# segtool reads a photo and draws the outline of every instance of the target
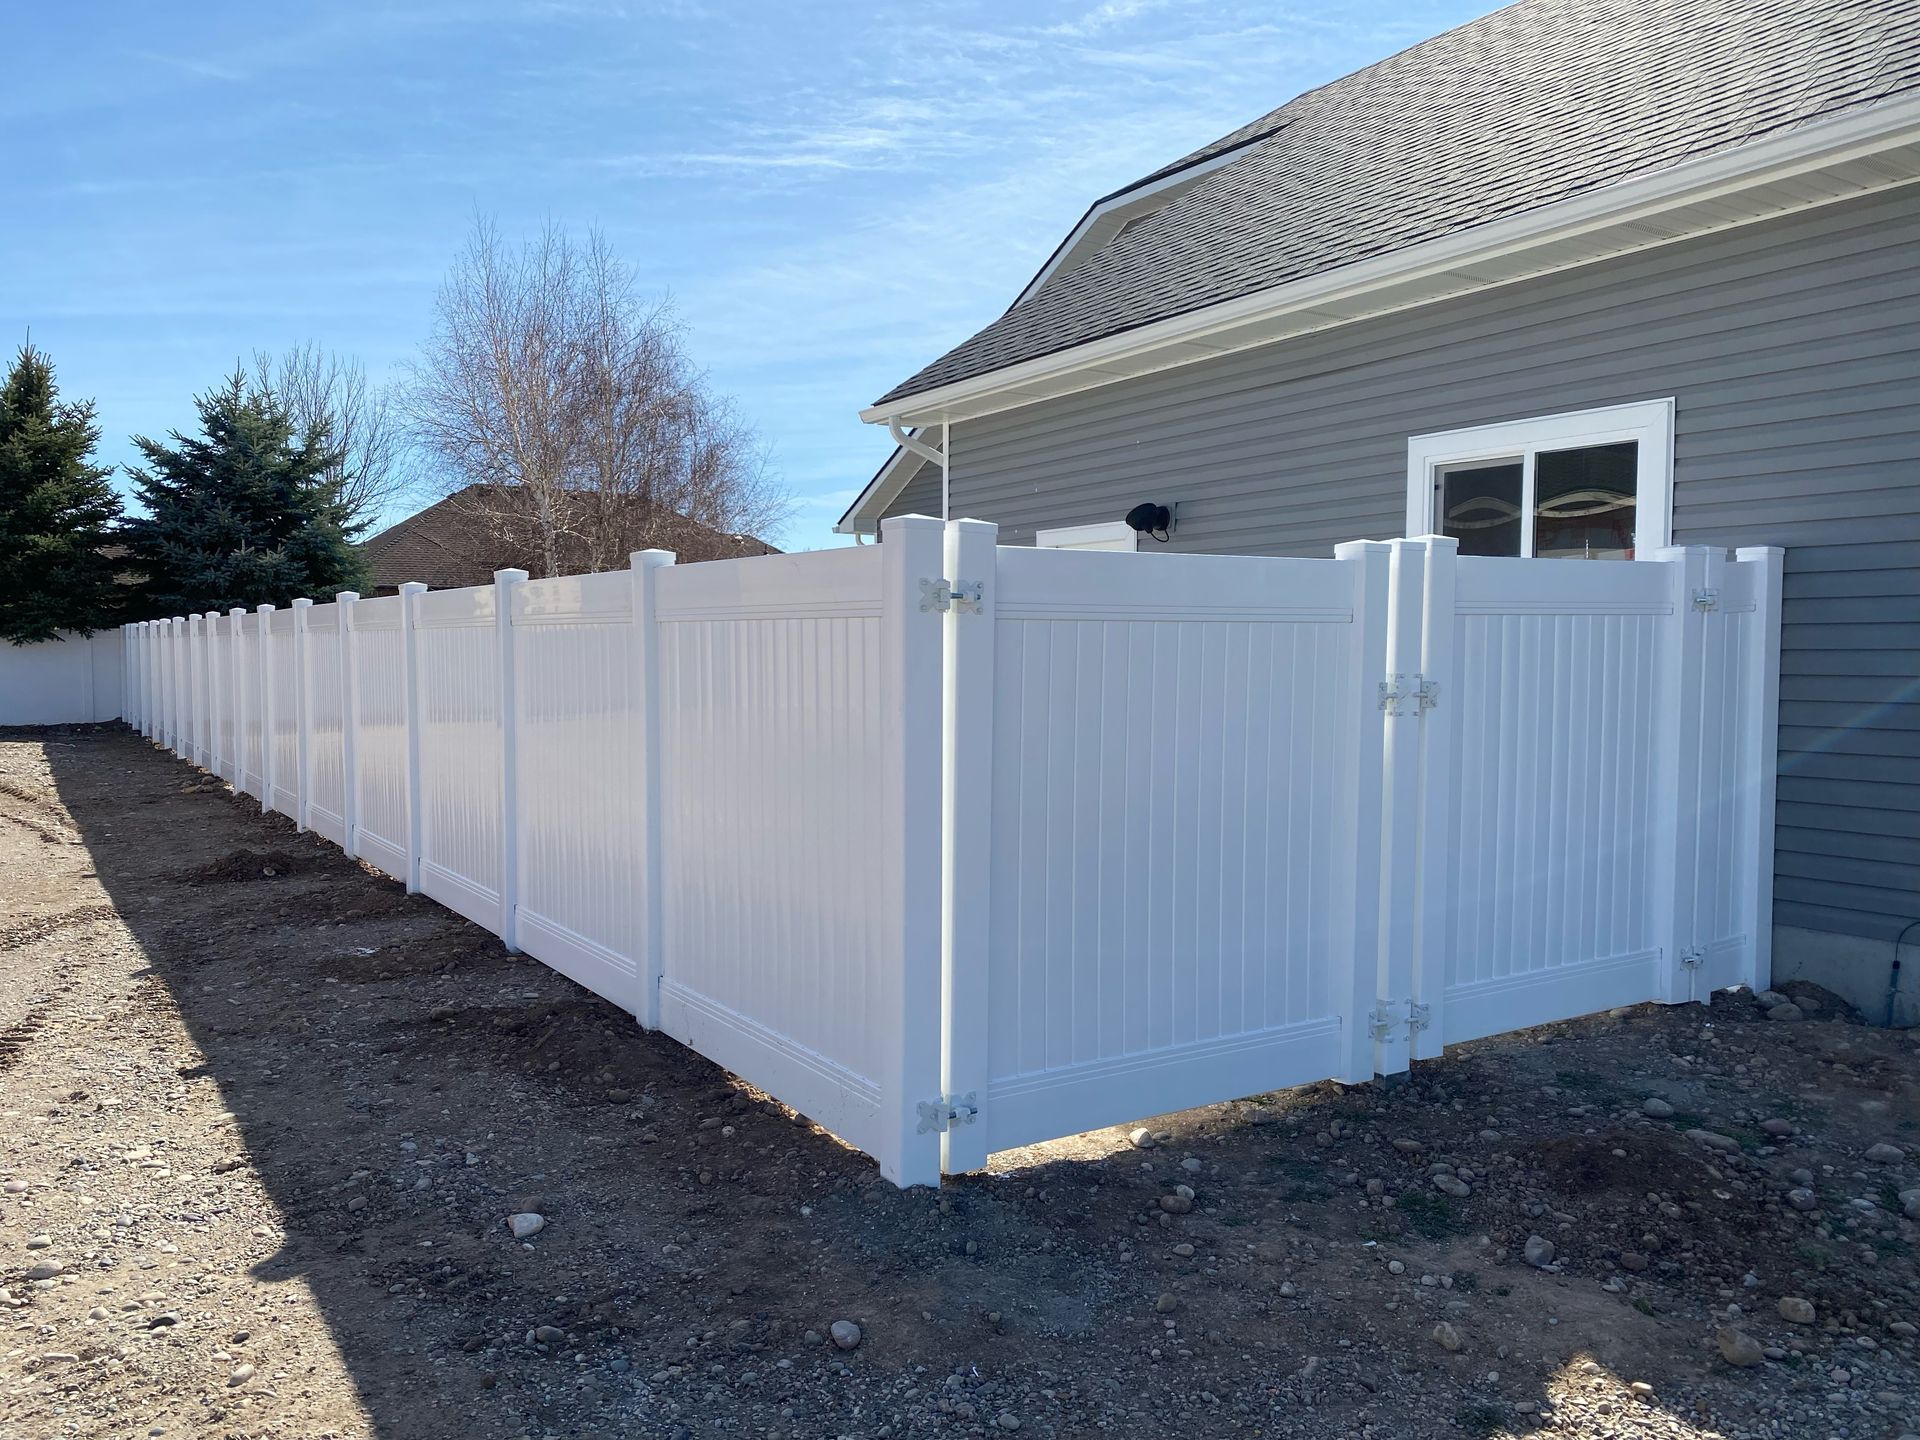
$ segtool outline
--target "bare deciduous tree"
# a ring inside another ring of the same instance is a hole
[[[379,520],[410,488],[402,423],[388,390],[370,381],[358,359],[334,355],[309,341],[279,354],[254,353],[254,383],[279,398],[299,427],[310,433],[324,428],[340,457],[327,477],[337,482],[354,521],[363,526]]]
[[[504,244],[492,223],[482,220],[438,293],[434,331],[412,373],[407,406],[420,445],[438,460],[446,493],[469,490],[462,503],[491,545],[513,536],[537,548],[544,574],[616,568],[633,549],[669,544],[686,519],[725,533],[759,533],[783,524],[791,502],[769,474],[763,449],[727,399],[714,396],[685,351],[682,328],[669,302],[641,299],[631,270],[594,230],[579,244],[554,225],[517,249]]]

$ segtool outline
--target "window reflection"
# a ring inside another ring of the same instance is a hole
[[[1534,554],[1539,557],[1632,559],[1636,514],[1637,443],[1631,441],[1566,450],[1537,452],[1535,459]]]
[[[1459,554],[1477,556],[1517,556],[1521,555],[1523,463],[1519,458],[1510,460],[1482,461],[1440,468],[1438,480],[1442,533],[1459,541]]]

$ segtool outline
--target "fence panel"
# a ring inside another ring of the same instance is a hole
[[[337,845],[346,846],[345,757],[345,701],[339,604],[314,605],[307,613],[305,683],[307,701],[309,790],[306,797],[306,825]]]
[[[419,889],[495,934],[502,933],[501,899],[503,818],[499,648],[496,626],[496,589],[491,586],[424,592],[417,601],[419,809]]]
[[[409,871],[407,688],[401,596],[358,600],[350,607],[349,626],[353,684],[356,787],[354,844],[356,854],[396,878],[406,881]]]
[[[643,907],[641,817],[644,807],[633,624],[633,577],[624,571],[535,581],[513,587],[512,620],[516,657],[519,897],[516,938],[526,951],[628,1010],[639,1013]]]
[[[1007,548],[997,551],[987,881],[987,1091],[980,1106],[986,1148],[1004,1148],[1123,1120],[1342,1074],[1365,1007],[1355,1008],[1357,968],[1371,996],[1373,949],[1359,913],[1373,904],[1353,889],[1357,846],[1377,849],[1377,813],[1362,814],[1361,755],[1380,725],[1369,691],[1383,618],[1384,555],[1317,560],[1112,554]]]
[[[937,1175],[937,1134],[916,1147],[914,1125],[901,1123],[938,1084],[939,613],[909,607],[908,585],[940,576],[941,526],[919,521],[891,529],[883,546],[671,567],[658,573],[663,920],[660,1022],[669,1033],[775,1093],[879,1159],[891,1177]]]

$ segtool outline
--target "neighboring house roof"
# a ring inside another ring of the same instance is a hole
[[[471,485],[369,538],[361,547],[371,569],[376,593],[394,590],[403,583],[419,581],[436,590],[492,583],[494,570],[520,567],[536,577],[544,573],[543,548],[519,487]],[[681,563],[779,553],[756,537],[722,533],[676,513],[622,497],[611,502],[615,508],[614,524],[624,549],[659,548],[674,551]],[[584,545],[576,536],[560,538],[561,573],[575,573],[590,568]],[[601,497],[581,497],[580,506],[596,503]]]
[[[894,402],[1561,202],[1640,176],[1684,164],[1920,88],[1920,0],[1523,0],[1304,95],[1098,203],[1028,291],[1003,316],[881,397],[867,416],[910,408]],[[1115,201],[1162,185],[1171,198],[1105,229],[1090,223]]]

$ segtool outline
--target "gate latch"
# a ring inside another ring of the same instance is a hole
[[[943,1096],[936,1100],[919,1102],[917,1107],[920,1118],[916,1133],[940,1132],[944,1133],[959,1126],[974,1123],[978,1116],[977,1092],[969,1092],[962,1096]]]

